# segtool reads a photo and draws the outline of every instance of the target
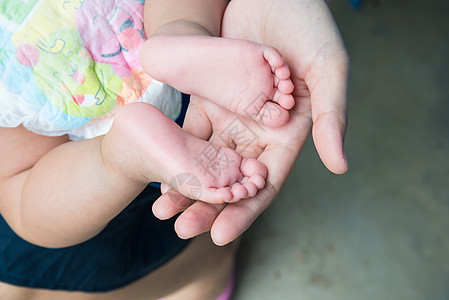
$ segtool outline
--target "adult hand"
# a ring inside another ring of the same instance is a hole
[[[264,127],[249,117],[242,117],[220,107],[209,101],[192,96],[184,124],[184,129],[199,138],[209,141],[216,146],[225,146],[234,149],[244,157],[255,158],[265,164],[268,170],[268,175],[265,187],[254,197],[241,200],[235,203],[216,205],[189,199],[171,189],[167,190],[167,185],[163,189],[163,195],[153,204],[153,212],[159,219],[167,219],[182,211],[175,224],[175,228],[179,236],[183,238],[189,238],[210,230],[212,238],[216,244],[221,245],[227,244],[236,238],[247,229],[259,214],[266,209],[276,196],[292,168],[310,132],[310,120],[305,113],[303,105],[299,103],[292,109],[289,122],[281,128]]]
[[[347,109],[347,86],[349,71],[349,59],[337,27],[325,1],[319,0],[233,0],[228,6],[223,21],[222,35],[226,37],[246,39],[275,47],[281,52],[291,71],[291,78],[295,87],[294,95],[297,102],[303,106],[305,115],[312,119],[313,123],[312,132],[315,145],[319,155],[323,162],[330,171],[339,174],[346,172],[348,168],[343,148],[343,143],[347,125],[346,113]],[[305,105],[310,105],[308,110]]]
[[[309,135],[311,129],[317,150],[324,164],[334,173],[344,173],[348,169],[343,147],[343,142],[347,124],[346,111],[347,84],[349,69],[349,60],[338,30],[325,2],[320,0],[233,0],[228,6],[223,21],[222,35],[225,37],[246,39],[276,47],[283,55],[290,68],[292,80],[295,86],[294,95],[296,103],[290,114],[290,119],[287,125],[278,129],[257,127],[253,121],[239,118],[246,126],[256,132],[258,141],[250,145],[230,139],[226,142],[229,146],[233,146],[245,156],[256,157],[268,167],[267,186],[254,197],[233,204],[213,205],[201,202],[195,202],[169,190],[157,200],[153,207],[154,214],[161,219],[168,218],[184,210],[177,220],[175,229],[181,238],[192,237],[209,230],[215,243],[219,245],[227,244],[242,234],[273,200],[284,183]],[[224,131],[223,124],[229,124],[229,113],[222,112],[218,115],[219,108],[194,98],[188,111],[184,128],[198,137],[207,139]],[[227,122],[222,119],[226,114]],[[218,139],[212,139],[216,144]]]

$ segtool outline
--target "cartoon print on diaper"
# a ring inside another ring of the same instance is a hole
[[[88,52],[83,48],[76,29],[62,29],[52,33],[34,45],[30,44],[22,44],[17,47],[17,60],[23,65],[33,67],[33,75],[37,84],[52,104],[62,112],[71,116],[83,116],[91,119],[99,117],[112,110],[116,104],[116,94],[121,88],[121,81],[119,77],[115,76],[111,66],[99,63],[94,63]]]
[[[19,49],[12,44],[8,38],[0,52],[0,85],[3,84],[3,89],[12,95],[16,95],[17,99],[13,98],[9,99],[14,103],[23,109],[26,113],[26,117],[22,121],[29,120],[33,120],[31,126],[45,131],[50,129],[45,124],[52,124],[51,130],[56,130],[76,128],[83,126],[89,122],[91,119],[83,116],[69,116],[63,113],[50,102],[37,83],[31,65],[34,65],[36,56],[35,54],[30,56],[35,58],[27,59],[23,52],[28,49],[35,53],[37,48],[30,44],[24,44]],[[9,36],[12,34],[0,26],[0,36]],[[0,94],[3,93],[0,86]],[[35,112],[31,116],[30,112]]]
[[[41,55],[40,62],[34,66],[35,73],[39,75],[38,80],[51,102],[61,110],[69,115],[78,116],[85,116],[91,118],[97,118],[112,110],[116,103],[116,94],[121,90],[121,79],[115,75],[110,65],[98,63],[94,63],[88,52],[82,46],[76,29],[63,29],[53,33],[35,45]],[[69,94],[74,101],[61,101],[61,99],[66,99]]]
[[[140,100],[147,101],[145,92],[153,80],[142,69],[139,58],[139,50],[145,39],[143,20],[143,12],[144,0],[2,0],[0,7],[0,95],[3,89],[28,103],[36,111],[35,118],[62,129],[81,127],[94,119],[112,115],[117,107],[126,103]]]
[[[75,18],[81,37],[87,49],[88,49],[95,61],[110,64],[113,68],[116,74],[122,77],[128,77],[133,75],[131,70],[141,68],[139,60],[139,49],[145,39],[143,24],[143,0],[111,0],[107,1],[99,0],[86,0],[81,8],[77,10]]]
[[[55,109],[70,119],[74,117],[83,117],[84,120],[98,118],[113,110],[117,103],[117,94],[122,88],[123,83],[120,77],[116,75],[110,65],[94,61],[89,53],[84,47],[74,19],[76,11],[83,5],[84,0],[42,0],[37,3],[33,0],[24,0],[31,3],[26,9],[31,12],[22,23],[17,26],[8,42],[17,49],[15,57],[10,56],[14,62],[18,62],[31,80],[39,89]],[[14,5],[5,6],[7,11],[13,9]]]

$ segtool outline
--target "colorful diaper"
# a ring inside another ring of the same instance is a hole
[[[179,113],[181,105],[180,93],[168,86],[152,79],[142,71],[139,60],[139,49],[145,39],[143,24],[143,0],[2,0],[0,7],[0,127],[15,127],[22,124],[28,129],[39,134],[53,136],[68,134],[72,140],[93,137],[106,133],[111,126],[114,113],[122,106],[130,102],[143,101],[153,104],[174,120]]]

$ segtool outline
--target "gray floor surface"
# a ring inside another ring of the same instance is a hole
[[[235,300],[293,299],[322,300],[382,300],[449,300],[449,0],[420,1],[416,0],[366,0],[361,11],[354,11],[347,0],[333,0],[331,7],[350,54],[352,65],[349,95],[349,128],[345,144],[351,169],[347,174],[338,176],[327,171],[320,161],[310,140],[307,144],[292,174],[277,200],[254,224],[245,235],[238,258],[238,273]]]

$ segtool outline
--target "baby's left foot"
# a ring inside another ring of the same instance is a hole
[[[288,120],[288,110],[294,106],[295,102],[291,94],[294,88],[290,76],[290,72],[280,53],[272,47],[244,40],[210,37],[197,35],[185,36],[178,36],[162,35],[152,37],[142,45],[141,56],[142,66],[149,75],[154,78],[168,84],[185,93],[192,94],[211,101],[233,112],[253,119],[262,124],[271,127],[278,127],[284,125]]]

